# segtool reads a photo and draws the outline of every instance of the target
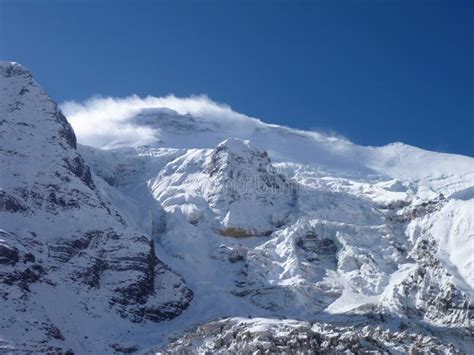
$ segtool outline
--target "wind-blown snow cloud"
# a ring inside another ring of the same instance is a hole
[[[61,107],[75,131],[79,141],[82,144],[103,148],[112,147],[118,144],[123,145],[143,145],[152,143],[159,138],[159,129],[137,123],[133,119],[136,115],[145,109],[151,109],[164,108],[173,110],[182,115],[188,114],[205,119],[206,121],[233,126],[237,129],[253,128],[264,124],[259,120],[231,110],[230,106],[213,101],[204,95],[181,98],[171,95],[164,97],[155,97],[149,96],[144,98],[134,95],[123,98],[91,98],[84,102],[68,101],[63,103]]]
[[[236,112],[228,105],[215,102],[204,95],[181,98],[171,95],[163,97],[157,97],[149,96],[142,98],[136,95],[122,98],[109,98],[93,97],[83,102],[69,101],[63,103],[61,107],[76,133],[79,143],[105,149],[122,146],[139,146],[148,145],[160,141],[165,134],[165,128],[160,133],[160,123],[157,116],[161,113],[175,115],[177,120],[181,119],[196,125],[196,130],[211,129],[221,140],[231,137],[245,139],[251,139],[256,130],[261,129],[265,131],[271,130],[275,133],[272,137],[277,140],[280,134],[285,135],[290,134],[326,142],[348,142],[343,137],[333,134],[329,134],[313,131],[304,131],[265,123],[255,118]],[[208,143],[218,144],[211,139]]]

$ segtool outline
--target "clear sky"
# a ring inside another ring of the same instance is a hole
[[[92,96],[165,95],[171,93],[180,96],[205,93],[213,100],[229,104],[235,110],[268,122],[299,128],[336,132],[359,144],[380,145],[398,141],[428,149],[474,156],[474,1],[385,1],[381,0],[313,1],[57,1],[0,1],[0,59],[21,62],[32,70],[39,82],[56,101],[83,100]]]

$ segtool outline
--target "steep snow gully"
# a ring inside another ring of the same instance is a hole
[[[56,103],[40,88],[28,70],[16,63],[0,62],[0,244],[0,353],[37,352],[89,354],[94,353],[364,353],[472,353],[474,346],[474,158],[431,152],[398,143],[382,147],[364,147],[336,138],[264,123],[202,98],[109,100],[106,109],[77,104],[71,112],[72,127]],[[82,136],[87,116],[144,129],[148,137],[142,143],[111,135],[108,141]],[[80,145],[84,140],[95,145]]]

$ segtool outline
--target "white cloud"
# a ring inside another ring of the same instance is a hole
[[[117,145],[143,145],[151,143],[159,138],[159,130],[150,126],[140,125],[133,121],[133,117],[144,109],[155,108],[165,108],[173,110],[183,115],[189,114],[195,117],[201,117],[207,121],[225,125],[234,130],[251,129],[264,124],[259,120],[233,111],[230,106],[213,101],[204,95],[181,98],[171,95],[164,97],[154,97],[150,96],[143,98],[135,95],[123,98],[92,98],[81,103],[74,101],[67,101],[60,105],[62,109],[75,131],[79,142],[86,145],[105,148]]]
[[[161,133],[158,124],[154,124],[155,116],[151,115],[144,119],[137,114],[158,110],[157,114],[168,109],[176,112],[180,115],[190,115],[199,122],[195,122],[197,126],[202,129],[210,127],[215,133],[213,138],[205,134],[200,137],[193,137],[193,147],[211,147],[224,139],[231,137],[246,139],[251,139],[258,128],[267,132],[272,131],[274,135],[259,136],[263,140],[274,139],[281,140],[283,136],[290,134],[310,138],[315,141],[330,142],[348,142],[344,138],[333,133],[327,134],[315,131],[306,131],[268,124],[235,111],[228,105],[215,102],[204,95],[181,98],[171,95],[164,97],[157,97],[149,96],[142,98],[136,95],[122,98],[106,97],[108,98],[94,97],[83,102],[67,101],[60,105],[63,111],[74,129],[79,143],[87,145],[106,149],[121,146],[137,146],[151,144],[159,140],[168,143],[173,139],[172,146],[189,147],[189,137],[166,137],[165,128]],[[185,120],[189,117],[178,116],[179,119]]]

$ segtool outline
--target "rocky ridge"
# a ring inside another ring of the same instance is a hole
[[[16,63],[1,63],[0,68],[0,137],[0,164],[3,168],[0,181],[0,286],[3,308],[0,318],[2,340],[0,344],[1,351],[79,352],[85,349],[77,346],[77,337],[81,336],[77,322],[91,322],[95,319],[126,319],[130,322],[157,322],[174,318],[187,308],[193,293],[185,284],[182,278],[157,259],[152,238],[132,226],[114,207],[103,190],[104,182],[93,175],[76,149],[76,138],[71,127],[58,107],[36,83],[29,72]],[[107,338],[103,337],[101,341],[107,349]],[[73,311],[77,319],[70,319]]]
[[[183,336],[170,342],[165,348],[158,350],[164,354],[189,354],[202,353],[225,354],[356,354],[364,353],[377,354],[424,354],[428,353],[445,354],[460,354],[463,353],[452,344],[442,344],[434,337],[401,331],[393,331],[367,326],[359,328],[353,327],[335,327],[331,325],[322,323],[314,323],[291,320],[253,319],[232,318],[206,324]]]

